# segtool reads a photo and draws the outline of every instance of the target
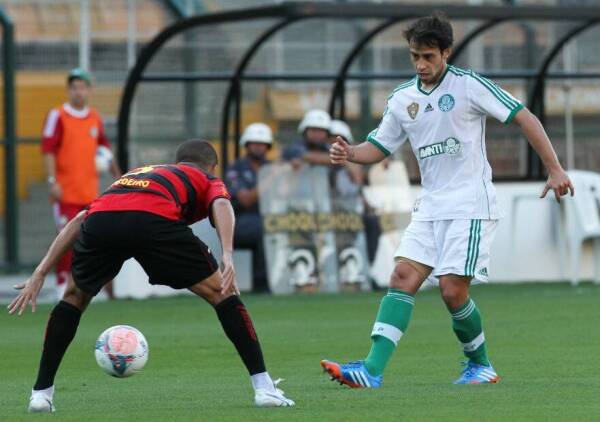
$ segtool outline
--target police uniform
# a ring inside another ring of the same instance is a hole
[[[226,172],[225,182],[232,199],[232,203],[236,216],[236,223],[234,235],[234,247],[241,249],[252,249],[253,280],[253,287],[254,291],[269,291],[267,279],[263,240],[263,228],[262,217],[260,213],[258,201],[249,207],[243,206],[237,198],[239,190],[251,190],[256,188],[258,184],[258,174],[251,165],[250,159],[247,156],[232,163]]]

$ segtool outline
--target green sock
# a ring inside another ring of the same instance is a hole
[[[487,354],[481,316],[473,300],[469,298],[465,304],[454,310],[450,310],[453,321],[453,329],[459,340],[462,344],[465,356],[471,361],[483,365],[489,366],[490,364]]]
[[[372,340],[372,344],[371,349],[365,361],[365,365],[369,373],[374,376],[381,375],[393,353],[398,342],[406,330],[411,317],[412,311],[414,304],[414,296],[401,290],[389,289],[387,295],[383,297],[371,336]]]

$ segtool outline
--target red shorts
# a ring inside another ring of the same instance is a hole
[[[53,205],[53,213],[57,232],[61,231],[69,221],[73,219],[78,213],[87,207],[87,205],[71,204],[59,202],[55,202]],[[56,265],[57,284],[61,285],[67,281],[67,275],[71,272],[72,252],[70,249],[61,259]]]

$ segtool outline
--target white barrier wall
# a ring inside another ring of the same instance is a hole
[[[499,224],[491,254],[490,275],[490,282],[555,281],[563,281],[568,278],[568,262],[561,262],[555,225],[560,223],[560,208],[551,192],[546,199],[538,199],[544,184],[540,182],[530,183],[496,183],[500,205],[504,212],[504,217]],[[119,297],[131,297],[140,298],[152,295],[159,296],[177,293],[167,287],[159,286],[150,286],[147,282],[147,277],[135,261],[131,260],[126,262],[121,272],[116,279],[115,292]],[[584,250],[580,273],[581,279],[590,279],[593,274],[593,259],[589,245]],[[207,243],[218,252],[218,247],[213,234]],[[414,198],[418,195],[420,187],[413,187]],[[200,234],[200,226],[194,228],[196,233]]]
[[[569,279],[568,262],[561,262],[555,225],[559,224],[560,208],[555,202],[552,193],[545,199],[538,199],[544,183],[518,183],[496,183],[499,203],[504,211],[504,217],[500,222],[491,253],[490,282],[561,281]],[[118,297],[144,298],[150,296],[166,296],[180,293],[167,287],[149,285],[145,273],[133,259],[126,262],[116,279],[115,292]],[[593,278],[594,264],[591,243],[585,246],[580,268],[580,278],[584,280]],[[18,276],[11,278],[0,279],[0,301],[5,302],[15,296],[12,286],[15,282],[25,280],[27,276]],[[236,266],[243,285],[248,289],[251,270],[248,262],[242,260]],[[210,247],[218,253],[219,249],[215,234],[206,240]],[[207,223],[194,226],[194,231],[199,234],[207,229]],[[54,285],[51,275],[46,282],[46,290],[51,289]],[[419,187],[412,187],[414,196],[418,195]],[[47,299],[52,299],[55,295],[49,294]],[[569,197],[562,200],[569,201]],[[248,257],[241,257],[248,261]]]
[[[568,264],[568,256],[561,258],[559,251],[559,241],[556,228],[562,227],[560,206],[556,202],[552,190],[545,199],[539,199],[544,183],[540,182],[530,183],[496,183],[499,203],[504,212],[504,218],[500,221],[491,253],[490,282],[551,281],[563,281],[569,277]],[[584,280],[593,278],[594,264],[590,245],[585,246],[581,263],[580,278]],[[570,201],[569,197],[563,197],[562,201]]]

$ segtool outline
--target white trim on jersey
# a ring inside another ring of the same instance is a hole
[[[80,110],[78,110],[74,108],[68,103],[64,103],[63,106],[66,112],[72,116],[77,118],[81,118],[82,119],[87,117],[90,111],[89,107],[87,107],[87,106]]]
[[[46,120],[43,131],[43,137],[51,137],[54,135],[60,114],[58,109],[52,109],[48,114]]]

